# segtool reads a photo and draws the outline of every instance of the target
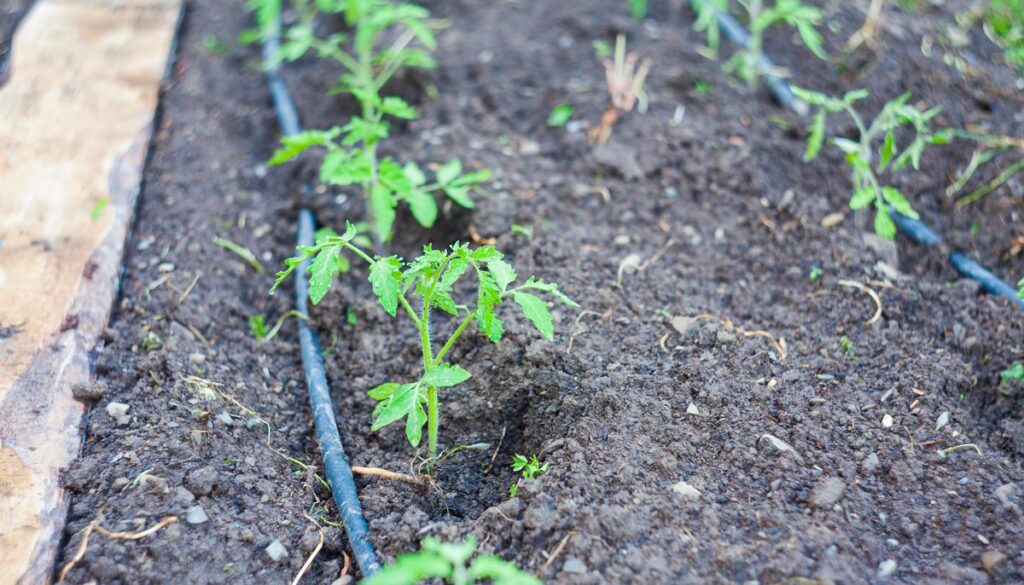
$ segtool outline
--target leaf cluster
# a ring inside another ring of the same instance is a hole
[[[747,46],[736,52],[725,64],[725,69],[750,83],[756,82],[762,72],[760,62],[764,33],[775,25],[785,25],[796,30],[804,45],[818,58],[826,59],[822,37],[816,27],[821,22],[822,14],[819,8],[804,4],[797,0],[776,0],[771,7],[764,7],[763,0],[736,0],[748,16],[750,36]],[[696,17],[694,29],[705,34],[707,48],[716,53],[720,45],[721,33],[718,21],[719,15],[729,13],[731,6],[730,0],[702,0],[695,3]]]
[[[445,543],[433,537],[427,537],[422,541],[420,550],[398,556],[393,563],[384,567],[376,574],[361,581],[361,585],[412,585],[433,579],[440,579],[453,585],[470,585],[487,581],[495,585],[540,585],[541,581],[536,577],[522,570],[513,563],[506,561],[495,555],[480,555],[473,558],[476,547],[476,538],[470,537],[460,543]]]
[[[895,237],[896,227],[890,213],[890,208],[905,216],[917,219],[918,215],[908,200],[897,188],[882,184],[878,175],[888,170],[898,171],[909,166],[915,170],[919,170],[921,157],[927,145],[948,144],[953,134],[947,129],[932,131],[929,125],[942,108],[936,107],[923,111],[908,103],[911,95],[907,93],[887,102],[868,126],[855,107],[856,103],[868,97],[868,90],[862,89],[849,91],[839,98],[797,87],[792,87],[794,95],[816,109],[811,125],[803,161],[808,162],[817,157],[825,141],[827,115],[845,114],[855,123],[859,135],[856,141],[837,136],[828,141],[844,154],[845,161],[851,169],[853,191],[849,205],[854,210],[875,207],[875,231],[880,237],[891,240]],[[904,130],[910,130],[912,138],[901,146],[899,137]]]

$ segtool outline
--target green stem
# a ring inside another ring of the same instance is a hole
[[[449,339],[437,354],[434,360],[435,365],[441,363],[441,361],[454,344],[455,342],[477,315],[474,311],[468,315],[458,327]]]
[[[428,437],[428,456],[426,464],[426,471],[430,475],[433,463],[437,456],[437,450],[439,419],[439,413],[437,393],[437,388],[432,386],[427,388]]]

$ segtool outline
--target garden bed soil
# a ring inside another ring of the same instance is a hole
[[[22,19],[33,4],[33,0],[7,0],[0,8],[0,85],[6,82],[10,57],[10,50],[13,40],[14,33]]]
[[[825,228],[823,217],[846,208],[848,177],[838,156],[803,165],[804,122],[735,84],[700,53],[701,37],[690,30],[690,14],[655,1],[647,23],[631,21],[620,2],[588,3],[432,2],[433,13],[451,21],[436,54],[440,69],[399,78],[395,90],[416,102],[422,118],[396,129],[384,152],[422,165],[459,156],[467,166],[494,169],[492,186],[473,212],[454,212],[428,233],[402,218],[393,251],[410,257],[418,243],[493,238],[520,272],[559,282],[585,312],[555,308],[556,343],[543,342],[513,309],[506,312],[507,337],[496,347],[477,335],[464,338],[450,356],[474,376],[442,396],[442,446],[489,442],[490,450],[459,453],[439,469],[436,489],[422,494],[400,484],[360,479],[361,497],[375,543],[385,559],[415,547],[425,534],[450,539],[476,534],[483,550],[498,553],[553,583],[1015,583],[1024,578],[1022,386],[998,386],[998,373],[1023,353],[1024,319],[1007,300],[979,294],[977,284],[957,280],[938,253],[899,239],[894,247],[866,234],[855,217]],[[140,541],[125,542],[94,535],[68,582],[289,582],[319,539],[305,513],[322,523],[337,516],[322,487],[272,450],[317,462],[293,326],[274,341],[259,344],[248,335],[248,316],[265,311],[272,322],[289,308],[288,296],[266,297],[271,280],[209,241],[219,234],[254,250],[271,273],[293,245],[294,195],[313,165],[261,169],[277,138],[253,48],[236,48],[218,56],[203,48],[208,35],[232,40],[243,26],[242,2],[190,4],[128,254],[123,299],[97,368],[102,397],[87,422],[84,455],[66,475],[72,503],[64,561],[76,552],[84,526],[98,516],[109,529],[136,530],[172,513],[183,519]],[[418,460],[397,427],[370,434],[371,386],[416,375],[419,346],[410,324],[382,313],[357,268],[313,313],[324,347],[344,444],[353,464],[414,471]],[[1015,103],[1000,65],[976,64],[994,87],[978,107],[978,84],[918,48],[920,35],[952,16],[928,12],[928,18],[893,14],[904,38],[890,37],[868,84],[876,97],[907,89],[929,104],[941,103],[950,124],[985,123],[999,133],[1019,133],[1020,123],[1003,114]],[[949,171],[967,162],[970,146],[955,145],[925,160],[925,172],[898,179],[924,216],[1008,279],[1021,272],[1020,257],[997,261],[999,241],[1019,228],[1019,183],[956,215],[940,194]],[[581,128],[547,128],[551,107],[569,101],[584,128],[598,120],[608,103],[591,42],[619,32],[652,64],[648,112],[624,115],[607,147],[594,151]],[[336,75],[325,65],[302,60],[286,69],[308,127],[332,125],[349,109],[342,98],[321,97]],[[339,530],[331,526],[307,582],[329,583],[339,574],[344,540]],[[806,70],[829,89],[844,88],[782,35],[768,43],[777,62]],[[551,470],[509,498],[512,453],[541,453]],[[314,200],[321,221],[333,227],[359,211],[357,202],[323,190]],[[838,47],[859,24],[854,10],[832,13],[829,46]],[[879,292],[884,311],[870,326],[874,303],[840,279],[860,280]],[[972,213],[991,219],[971,241],[960,232]],[[111,400],[131,405],[128,421],[107,416]],[[277,538],[290,553],[278,563],[264,551]],[[192,525],[184,517],[198,504],[209,519]],[[163,345],[143,350],[148,329]],[[533,228],[532,238],[512,230],[513,223]],[[698,79],[711,85],[707,96],[693,90]],[[825,273],[817,283],[807,277],[815,264]]]

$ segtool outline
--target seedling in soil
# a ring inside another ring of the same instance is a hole
[[[1004,49],[1004,57],[1007,63],[1019,69],[1024,69],[1024,3],[1019,0],[991,0],[987,2],[973,3],[974,8],[968,12],[956,15],[960,25],[965,31],[977,27],[979,22],[982,29],[992,42]]]
[[[513,300],[546,340],[553,340],[554,328],[552,316],[545,302],[533,293],[546,292],[570,307],[579,306],[562,293],[556,284],[530,277],[515,287],[516,271],[492,245],[471,249],[468,244],[454,244],[446,251],[426,246],[421,256],[407,263],[397,256],[372,258],[352,242],[357,229],[350,224],[343,235],[322,238],[315,246],[297,248],[298,256],[286,260],[286,269],[278,273],[274,290],[306,259],[310,259],[310,298],[314,304],[319,303],[329,289],[338,270],[337,260],[342,251],[349,251],[369,264],[369,281],[382,306],[389,315],[396,316],[400,306],[419,330],[423,365],[422,371],[417,380],[401,383],[389,382],[372,389],[368,395],[379,402],[373,413],[372,431],[376,431],[404,419],[407,440],[415,447],[421,443],[423,426],[427,426],[427,471],[436,460],[439,420],[438,389],[456,386],[469,379],[470,373],[462,367],[444,361],[447,354],[473,321],[477,322],[480,331],[496,344],[505,332],[502,322],[496,315],[497,308],[507,299]],[[436,352],[431,323],[435,308],[460,320],[453,333]],[[476,298],[465,305],[457,304],[453,296],[456,284],[469,271],[475,273],[478,282]]]
[[[542,585],[539,579],[495,555],[482,555],[472,558],[476,548],[476,539],[471,536],[460,543],[445,543],[433,537],[427,537],[422,541],[420,550],[398,556],[392,564],[384,566],[378,573],[361,581],[361,585],[412,585],[437,579],[453,585],[469,585],[486,582],[495,585]]]
[[[812,284],[816,283],[820,280],[823,275],[823,270],[818,266],[812,266],[809,273],[808,278]]]
[[[251,334],[256,340],[261,342],[273,339],[279,332],[287,318],[294,317],[301,319],[306,319],[305,315],[296,310],[291,310],[280,316],[272,328],[268,328],[264,315],[260,314],[255,314],[250,317],[249,325]]]
[[[512,467],[513,471],[521,473],[522,479],[535,479],[548,471],[549,467],[548,463],[541,464],[537,455],[533,455],[529,458],[515,453],[513,457]],[[519,481],[511,486],[509,490],[510,497],[514,497],[518,494]]]
[[[809,162],[818,156],[825,139],[827,114],[845,113],[855,124],[859,134],[857,142],[836,135],[829,142],[844,153],[846,162],[850,166],[853,190],[849,205],[854,211],[875,206],[875,232],[887,241],[895,238],[896,226],[889,213],[890,207],[904,215],[916,219],[918,215],[904,195],[897,188],[882,184],[878,175],[888,169],[899,170],[909,165],[918,171],[924,148],[930,144],[947,144],[952,133],[948,130],[930,131],[930,122],[941,109],[937,107],[923,111],[907,103],[911,97],[909,93],[887,102],[869,126],[854,106],[856,102],[869,96],[867,90],[856,90],[848,92],[839,98],[793,86],[793,94],[810,105],[818,108],[812,123],[803,161]],[[897,133],[904,128],[912,130],[914,137],[901,151],[897,143]],[[878,162],[874,164],[874,155],[877,144]]]
[[[955,137],[974,141],[978,143],[970,161],[954,182],[947,188],[946,193],[951,196],[963,189],[977,171],[988,163],[1002,154],[1008,152],[1018,155],[1024,154],[1024,140],[1008,136],[993,135],[982,133],[957,130],[953,132]],[[1003,185],[1016,174],[1024,169],[1024,156],[1020,156],[1017,161],[1009,165],[993,178],[970,193],[960,198],[956,203],[956,208],[962,208],[983,198]]]
[[[847,336],[841,336],[839,341],[842,354],[846,357],[852,361],[856,361],[860,358],[854,352],[854,346]]]
[[[766,7],[763,0],[736,0],[746,13],[750,34],[747,46],[738,50],[724,65],[725,69],[753,87],[764,72],[760,62],[765,31],[781,23],[796,29],[805,46],[820,59],[826,58],[822,45],[822,38],[815,28],[821,20],[821,11],[815,7],[803,4],[798,0],[776,0],[771,8]],[[716,53],[720,43],[720,32],[718,24],[718,14],[730,12],[730,0],[704,0],[696,4],[697,17],[694,26],[696,30],[705,32],[707,47]]]
[[[1024,363],[1020,362],[1015,362],[1012,366],[1004,370],[1000,374],[1000,384],[1004,385],[1008,383],[1012,380],[1020,380],[1024,381]]]
[[[439,213],[435,193],[442,193],[461,207],[472,208],[471,190],[490,177],[490,171],[484,170],[464,173],[462,163],[456,158],[437,169],[433,182],[428,183],[426,174],[413,162],[402,164],[389,157],[379,157],[378,144],[390,135],[390,119],[409,120],[417,119],[417,112],[402,98],[382,95],[383,88],[403,68],[433,68],[435,64],[428,51],[435,48],[434,25],[426,8],[410,3],[393,4],[385,0],[317,0],[314,6],[309,0],[299,0],[298,5],[301,21],[288,29],[281,51],[281,57],[292,62],[311,50],[321,57],[335,59],[344,71],[335,90],[354,96],[362,112],[343,125],[326,130],[313,130],[282,138],[282,144],[268,163],[278,165],[291,161],[307,150],[316,147],[326,151],[319,170],[320,180],[326,184],[340,186],[359,186],[367,203],[367,229],[373,234],[378,251],[390,240],[397,207],[404,202],[420,225],[431,228]],[[353,34],[334,33],[323,39],[314,34],[314,17],[320,12],[331,14],[342,13]],[[411,46],[417,40],[420,47]]]
[[[611,103],[598,125],[590,131],[591,141],[599,145],[606,144],[611,135],[613,126],[621,115],[630,111],[639,103],[641,112],[646,109],[646,95],[643,90],[643,85],[652,65],[647,59],[642,60],[634,53],[626,53],[626,40],[624,35],[617,35],[616,40],[614,59],[602,61],[606,71],[606,80]]]
[[[648,8],[648,0],[628,0],[628,7],[631,15],[638,20],[643,20],[646,16]]]
[[[574,112],[574,109],[572,105],[567,103],[562,103],[553,108],[548,118],[547,123],[548,127],[562,127],[570,120]]]

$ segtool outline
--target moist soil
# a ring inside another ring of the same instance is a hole
[[[6,0],[0,8],[0,87],[4,84],[8,78],[11,53],[11,47],[15,30],[33,4],[35,0]]]
[[[1024,400],[1020,383],[1000,385],[999,372],[1024,355],[1024,322],[1017,308],[956,277],[937,250],[880,241],[846,207],[850,179],[841,159],[829,151],[812,164],[801,164],[807,123],[733,81],[703,54],[690,12],[656,1],[643,24],[630,19],[619,1],[585,3],[431,2],[431,10],[452,24],[439,38],[438,70],[398,78],[394,91],[415,102],[422,118],[394,129],[383,153],[424,166],[458,156],[467,167],[493,169],[492,185],[472,212],[452,211],[429,232],[401,216],[392,252],[410,257],[423,242],[494,241],[521,273],[559,282],[583,309],[555,307],[556,343],[543,342],[511,306],[504,313],[507,335],[497,346],[474,334],[464,337],[450,356],[474,377],[442,395],[441,444],[446,447],[487,442],[487,451],[462,451],[444,462],[428,492],[381,480],[356,480],[374,541],[385,560],[415,547],[426,534],[452,540],[474,534],[483,551],[498,553],[552,583],[1015,583],[1024,579]],[[318,462],[293,324],[272,342],[256,343],[247,330],[253,312],[275,321],[291,304],[287,296],[267,297],[272,273],[294,244],[295,199],[315,167],[310,162],[268,171],[261,166],[277,141],[254,47],[210,53],[210,34],[229,42],[246,25],[241,2],[189,4],[174,75],[164,89],[161,119],[125,264],[123,297],[97,363],[96,404],[85,424],[84,454],[65,475],[72,506],[60,567],[79,551],[85,526],[96,519],[109,530],[138,531],[171,514],[182,519],[143,539],[125,542],[94,534],[68,582],[289,583],[325,532],[325,542],[304,582],[332,583],[342,569],[345,543],[333,504],[311,470],[284,459]],[[801,84],[832,91],[863,85],[872,89],[869,112],[902,91],[943,108],[943,122],[1021,135],[1015,77],[980,33],[958,46],[944,44],[953,10],[928,7],[913,15],[891,12],[883,41],[842,69],[809,58],[784,31],[769,38],[768,50]],[[369,387],[415,377],[420,358],[412,325],[382,312],[357,267],[315,310],[343,441],[353,464],[415,472],[420,461],[398,427],[371,434]],[[1019,234],[1023,192],[1019,180],[960,212],[943,193],[949,178],[970,159],[971,144],[926,152],[922,172],[893,176],[931,225],[1010,281],[1024,272],[1023,261],[1000,247]],[[595,149],[585,137],[608,103],[592,40],[612,41],[620,31],[651,64],[647,111],[624,115],[607,146]],[[344,98],[323,97],[337,71],[304,59],[286,70],[308,127],[330,127],[353,110]],[[310,200],[323,224],[335,227],[361,212],[355,194],[318,189]],[[824,28],[830,53],[837,55],[864,15],[837,2]],[[540,454],[551,470],[510,496],[512,454]],[[218,234],[253,250],[268,270],[261,274],[210,240]],[[547,114],[561,101],[575,105],[574,120],[564,128],[546,127]],[[881,317],[869,295],[842,282],[858,281],[880,294]],[[274,562],[264,549],[277,539],[289,554]],[[111,401],[130,405],[127,418],[108,415]],[[846,214],[838,224],[821,220],[838,211]],[[830,131],[851,131],[836,119]]]

